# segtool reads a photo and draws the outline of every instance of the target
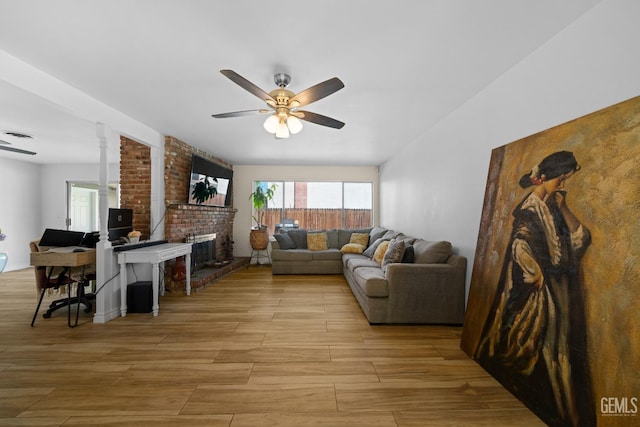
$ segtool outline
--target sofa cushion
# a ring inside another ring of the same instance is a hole
[[[351,230],[347,230],[339,229],[338,232],[338,236],[339,240],[338,241],[339,247],[341,247],[349,243],[352,232]]]
[[[365,247],[361,244],[357,243],[346,243],[340,250],[340,252],[344,254],[345,253],[350,253],[361,254],[364,250]]]
[[[297,230],[290,230],[286,233],[289,235],[296,246],[297,249],[307,249],[307,229],[299,229]]]
[[[340,251],[336,249],[329,249],[321,251],[311,251],[313,261],[322,260],[340,261],[342,259],[342,255]]]
[[[402,259],[405,249],[405,244],[403,240],[398,239],[394,239],[389,242],[388,248],[384,255],[381,265],[383,272],[386,273],[387,266],[392,263],[399,263]]]
[[[345,260],[343,259],[345,265],[348,270],[352,272],[356,269],[362,267],[372,267],[379,268],[379,265],[373,260],[366,257],[361,256],[359,257],[351,257]]]
[[[340,249],[338,238],[338,230],[336,229],[330,229],[332,230],[327,230],[327,244],[328,248]]]
[[[351,235],[349,243],[353,243],[362,245],[363,246],[363,250],[368,246],[369,240],[369,234],[367,233],[361,233],[355,232]]]
[[[288,250],[283,250],[273,251],[271,255],[273,260],[278,261],[312,261],[312,254],[315,253],[305,249],[292,249]]]
[[[353,274],[357,284],[364,292],[369,297],[388,297],[388,283],[381,268],[377,267],[362,267],[356,269]]]
[[[419,264],[445,263],[452,253],[452,248],[451,243],[447,241],[429,242],[422,239],[418,239],[413,243],[415,258],[414,263]]]
[[[307,248],[312,251],[322,251],[328,249],[327,242],[327,237],[326,232],[307,232]]]
[[[389,245],[389,241],[388,240],[384,240],[384,241],[380,243],[375,251],[373,258],[374,261],[380,265],[381,265],[382,261],[387,250]]]
[[[291,238],[287,233],[282,233],[284,234],[275,234],[274,237],[278,243],[280,247],[280,249],[286,250],[291,249],[295,249],[296,245],[295,244]]]

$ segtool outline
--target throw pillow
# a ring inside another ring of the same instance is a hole
[[[312,251],[319,251],[328,249],[327,242],[327,237],[326,232],[322,232],[318,233],[307,233],[307,248]]]
[[[295,249],[296,247],[295,243],[293,241],[289,235],[285,233],[286,234],[275,234],[274,237],[278,243],[280,247],[280,249],[286,250],[291,249]]]
[[[389,245],[389,241],[384,240],[380,243],[375,251],[373,258],[380,266]]]
[[[382,227],[373,227],[369,234],[370,240],[372,243],[381,237],[386,233],[387,229],[386,229]]]
[[[401,262],[405,249],[405,244],[403,240],[399,239],[394,239],[389,242],[388,247],[386,251],[381,264],[382,270],[386,273],[387,266],[392,263],[397,263]]]
[[[297,249],[307,249],[307,229],[299,229],[297,230],[289,230],[287,233],[291,238],[296,246]]]
[[[402,260],[400,261],[403,263],[414,263],[415,259],[415,255],[414,248],[412,245],[405,245],[405,249]]]
[[[378,247],[385,239],[381,238],[378,238],[368,247],[366,249],[363,253],[363,255],[367,256],[368,258],[373,259],[375,252]]]
[[[368,244],[369,240],[369,236],[368,233],[359,233],[353,232],[350,238],[350,242],[348,243],[356,243],[361,245],[366,248]]]
[[[339,245],[337,246],[341,247],[348,243],[350,243],[351,235],[354,233],[364,233],[368,234],[371,230],[371,228],[365,228],[361,229],[339,229],[338,232]]]
[[[382,237],[386,239],[386,240],[390,240],[395,238],[402,233],[399,232],[394,230],[388,230]]]
[[[364,246],[358,243],[349,243],[345,245],[340,249],[341,253],[352,253],[359,254],[363,253],[364,249]]]

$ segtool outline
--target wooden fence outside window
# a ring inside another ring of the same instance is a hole
[[[263,223],[268,226],[269,233],[273,234],[275,229],[275,225],[283,222],[284,218],[299,222],[299,229],[317,230],[342,229],[352,229],[372,227],[372,210],[368,209],[310,209],[306,208],[302,209],[275,209],[271,208],[266,210]]]

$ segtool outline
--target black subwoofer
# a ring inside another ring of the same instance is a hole
[[[148,313],[152,311],[153,300],[152,287],[152,281],[141,281],[132,283],[127,286],[127,313]]]

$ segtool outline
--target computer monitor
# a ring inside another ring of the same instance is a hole
[[[129,232],[133,231],[133,225],[132,221],[133,217],[133,209],[125,208],[109,208],[107,229],[108,227],[108,240],[113,242],[127,236]]]

